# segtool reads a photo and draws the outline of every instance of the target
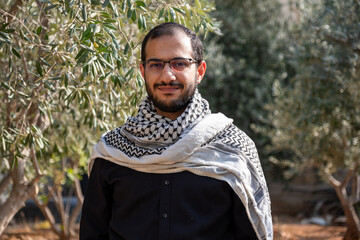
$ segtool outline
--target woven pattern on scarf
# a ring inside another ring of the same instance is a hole
[[[140,157],[146,155],[160,154],[170,145],[176,142],[180,137],[184,130],[190,129],[193,124],[201,120],[207,115],[211,113],[208,102],[200,96],[200,94],[197,89],[190,103],[182,114],[177,119],[173,120],[157,114],[152,102],[147,98],[141,102],[137,116],[128,118],[127,122],[122,126],[115,129],[107,133],[102,137],[106,145],[120,150],[130,157]],[[159,147],[153,148],[141,146],[138,145],[123,133],[126,132],[130,134],[140,141],[161,143],[166,144]]]
[[[256,167],[258,171],[259,176],[264,177],[262,169],[255,144],[243,131],[238,128],[233,124],[232,123],[229,127],[215,136],[206,143],[202,145],[204,146],[210,144],[214,142],[220,142],[237,149],[240,149],[249,159]]]
[[[241,150],[242,153],[246,155],[249,160],[254,166],[259,177],[263,180],[262,182],[266,187],[265,177],[262,168],[261,164],[255,144],[250,138],[247,134],[238,128],[233,124],[231,125],[202,145],[202,147],[209,145],[213,143],[222,143],[233,148]],[[268,191],[266,191],[266,196],[268,201],[270,202],[270,197]]]

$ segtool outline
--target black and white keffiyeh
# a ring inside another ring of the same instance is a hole
[[[197,121],[201,121],[205,116],[211,113],[208,102],[202,98],[197,89],[190,103],[182,114],[177,119],[173,120],[157,114],[152,102],[147,98],[141,102],[138,113],[136,117],[130,117],[123,126],[117,128],[109,132],[103,136],[103,141],[109,146],[113,147],[122,151],[130,157],[140,157],[144,155],[161,154],[163,150],[165,150],[168,145],[172,144],[178,140],[185,130],[189,130]]]
[[[195,95],[186,109],[177,119],[172,120],[159,115],[150,101],[146,98],[141,104],[137,116],[128,119],[124,125],[104,134],[94,148],[89,164],[89,171],[91,171],[92,165],[96,158],[104,159],[120,165],[144,172],[153,173],[171,173],[183,171],[189,171],[196,174],[226,181],[242,201],[258,238],[263,240],[272,239],[273,235],[270,200],[265,179],[255,145],[247,135],[233,124],[231,119],[220,113],[211,114],[207,101],[201,97],[197,89]]]

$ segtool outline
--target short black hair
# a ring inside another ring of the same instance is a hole
[[[193,52],[193,56],[192,57],[200,63],[203,59],[203,45],[201,41],[194,31],[193,31],[186,27],[180,24],[173,22],[168,22],[158,25],[150,30],[143,40],[141,48],[141,60],[143,63],[146,59],[145,48],[147,43],[149,39],[153,39],[166,35],[172,35],[176,33],[176,31],[180,30],[184,32],[190,39]]]

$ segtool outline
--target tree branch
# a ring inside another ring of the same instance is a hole
[[[30,154],[31,152],[31,156],[33,163],[34,167],[36,176],[35,175],[35,179],[39,179],[44,175],[41,172],[37,159],[35,152],[35,151],[34,147],[31,147]]]
[[[0,194],[2,194],[11,182],[12,178],[11,177],[11,173],[9,172],[0,182]]]
[[[337,43],[346,47],[351,50],[355,53],[360,53],[360,48],[357,46],[354,47],[349,38],[342,38],[333,36],[329,34],[324,34],[325,39],[331,42]]]
[[[325,172],[325,176],[326,176],[329,182],[334,188],[335,189],[339,188],[341,185],[340,181],[339,181],[333,177],[330,173]]]
[[[360,176],[357,175],[353,177],[351,193],[351,198],[350,198],[353,203],[355,203],[359,198],[360,193],[359,189],[360,183],[359,185],[360,181]]]
[[[346,188],[346,187],[351,179],[352,179],[353,176],[355,171],[353,170],[355,169],[352,169],[348,170],[348,171],[344,179],[341,183],[340,187],[342,188]]]
[[[74,208],[72,213],[70,217],[69,223],[70,225],[68,226],[74,226],[76,222],[78,216],[81,210],[83,202],[83,194],[81,188],[80,181],[77,177],[75,180],[75,192],[77,200],[77,204],[75,208]],[[73,234],[74,234],[73,228],[70,230],[72,235]]]
[[[20,53],[21,57],[21,61],[24,68],[25,76],[25,81],[28,82],[29,80],[29,73],[27,63],[26,64],[24,53],[22,49],[21,49]]]
[[[54,233],[55,233],[59,236],[61,235],[61,231],[59,227],[56,226],[56,222],[54,217],[46,203],[45,204],[41,202],[35,197],[33,197],[33,199],[38,208],[39,208],[47,220],[50,222],[50,226]]]
[[[6,22],[9,23],[12,21],[13,17],[17,12],[21,6],[22,6],[23,2],[22,0],[16,0],[16,2],[12,5],[10,10],[9,10],[8,14],[4,15],[7,16],[5,19]]]

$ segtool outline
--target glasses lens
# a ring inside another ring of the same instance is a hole
[[[147,63],[148,68],[153,71],[158,71],[163,69],[164,67],[164,62],[162,61],[153,60],[149,60]]]
[[[170,64],[173,69],[179,71],[181,71],[190,66],[190,62],[189,59],[174,59],[170,61]]]

